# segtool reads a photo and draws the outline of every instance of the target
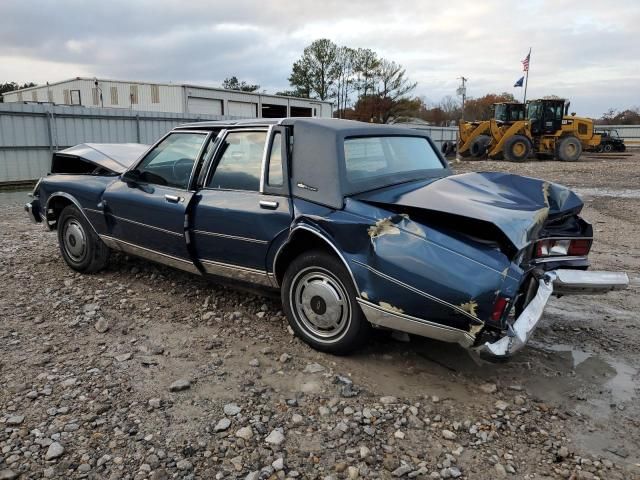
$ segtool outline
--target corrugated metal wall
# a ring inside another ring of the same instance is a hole
[[[457,142],[458,127],[440,127],[430,126],[418,123],[402,123],[397,125],[415,129],[426,132],[438,147],[440,150],[444,141]]]
[[[43,105],[7,104],[0,103],[0,183],[27,181],[36,179],[48,173],[52,151],[87,142],[102,143],[152,143],[176,125],[193,121],[227,119],[232,117],[209,115],[188,115],[176,113],[146,112],[100,108],[71,107]]]

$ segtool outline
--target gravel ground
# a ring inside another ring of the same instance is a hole
[[[540,177],[574,186],[586,197],[585,217],[595,225],[596,241],[592,256],[594,268],[628,270],[633,283],[629,291],[602,296],[553,299],[532,344],[506,364],[487,364],[457,346],[416,338],[406,343],[379,332],[367,348],[348,358],[318,354],[292,336],[276,299],[220,286],[206,280],[141,260],[115,254],[107,271],[92,275],[75,274],[61,261],[55,235],[27,222],[20,205],[22,194],[0,194],[0,276],[4,283],[0,300],[0,480],[42,478],[140,479],[199,478],[318,478],[617,479],[640,478],[639,316],[640,260],[640,156],[617,159],[586,159],[580,163],[538,162],[515,164],[500,162],[456,162],[455,170],[502,170]]]

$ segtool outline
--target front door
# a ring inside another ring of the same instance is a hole
[[[186,131],[171,133],[150,150],[133,171],[137,180],[133,181],[125,177],[109,186],[103,196],[103,207],[111,240],[118,247],[126,251],[189,270],[196,270],[189,253],[185,233],[186,212],[194,193],[189,188],[194,170],[194,166],[201,156],[209,135],[208,132]]]
[[[197,256],[205,271],[212,274],[258,283],[269,284],[266,261],[267,253],[272,242],[276,237],[289,229],[292,217],[288,188],[286,128],[281,127],[228,130],[221,140],[209,174],[203,186],[194,199],[192,226],[190,233]]]

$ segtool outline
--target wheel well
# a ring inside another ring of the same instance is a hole
[[[281,285],[286,269],[293,260],[306,251],[315,250],[322,250],[332,255],[337,256],[335,252],[327,242],[319,236],[307,230],[300,229],[294,232],[292,237],[277,255],[274,267],[274,274],[279,285]]]
[[[61,213],[63,209],[70,205],[74,205],[74,203],[69,199],[65,197],[57,195],[48,200],[45,214],[47,223],[51,229],[57,229],[57,222]]]

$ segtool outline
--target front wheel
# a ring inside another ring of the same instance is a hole
[[[78,208],[73,205],[69,205],[62,210],[57,223],[58,239],[61,253],[66,263],[74,270],[85,273],[92,273],[100,270],[105,267],[108,262],[110,251],[108,247],[102,242]]]
[[[348,354],[360,347],[368,337],[370,326],[356,300],[356,292],[349,274],[343,264],[334,256],[318,249],[298,256],[289,266],[285,272],[281,295],[284,310],[288,320],[296,335],[317,350],[335,354]]]

